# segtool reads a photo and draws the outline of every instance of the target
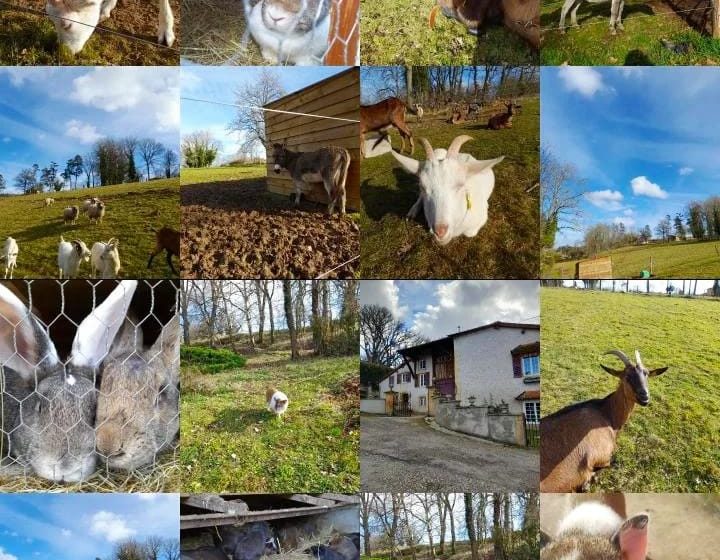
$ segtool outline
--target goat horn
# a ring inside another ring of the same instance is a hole
[[[635,354],[636,362],[638,367],[642,368],[645,366],[643,366],[639,350],[636,349]]]
[[[462,135],[455,138],[451,143],[447,151],[447,158],[450,159],[456,158],[462,145],[468,141],[473,140],[472,136],[466,135]]]
[[[614,355],[620,359],[626,366],[633,367],[633,365],[630,361],[628,357],[622,351],[618,350],[611,350],[604,353],[606,354],[610,354]]]
[[[426,138],[422,137],[419,140],[423,146],[426,152],[426,156],[428,160],[433,161],[437,161],[434,151],[429,141]]]

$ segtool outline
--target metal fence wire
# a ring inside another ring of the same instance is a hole
[[[18,280],[0,282],[0,490],[29,490],[68,489],[68,485],[91,486],[94,491],[164,491],[176,468],[179,424],[179,360],[178,283],[173,281],[127,280]]]

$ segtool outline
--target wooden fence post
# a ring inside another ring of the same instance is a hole
[[[720,39],[720,0],[711,0],[712,4],[712,34],[713,38]]]

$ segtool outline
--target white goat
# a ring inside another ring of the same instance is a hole
[[[116,278],[119,272],[121,266],[118,248],[119,242],[116,238],[111,238],[107,243],[103,242],[98,242],[94,243],[91,249],[91,269],[93,278],[96,277],[96,273],[99,271],[102,278]]]
[[[0,260],[5,260],[5,279],[13,279],[13,273],[16,263],[19,250],[18,245],[15,239],[9,236],[5,241],[2,254],[0,254]]]
[[[82,261],[89,261],[91,254],[85,243],[79,240],[67,241],[61,236],[61,238],[58,249],[58,257],[59,279],[70,278],[78,275],[80,265]]]
[[[58,36],[59,43],[69,49],[72,54],[80,52],[98,24],[109,17],[118,0],[47,0],[46,11],[54,23]],[[159,12],[158,35],[158,44],[172,46],[175,36],[173,29],[174,19],[169,0],[158,0]]]
[[[390,152],[406,171],[417,176],[421,185],[419,198],[408,213],[408,218],[415,218],[422,204],[427,222],[437,242],[441,245],[446,245],[454,238],[461,235],[473,238],[488,220],[488,200],[494,188],[495,178],[492,167],[503,160],[504,156],[490,160],[477,160],[468,154],[459,153],[460,146],[473,138],[463,135],[455,138],[447,149],[433,149],[428,140],[424,138],[419,139],[426,151],[427,160],[419,161],[394,151]]]
[[[95,204],[90,206],[87,211],[88,217],[91,221],[102,223],[102,220],[105,214],[105,205],[100,201]]]

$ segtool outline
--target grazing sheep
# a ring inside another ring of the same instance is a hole
[[[98,242],[94,243],[91,249],[91,269],[92,277],[95,278],[98,271],[103,279],[117,277],[121,266],[118,248],[119,242],[115,237],[106,242]]]
[[[76,221],[79,214],[79,208],[76,206],[72,206],[70,207],[66,207],[63,211],[63,215],[64,223],[66,224],[70,223],[74,225]]]
[[[54,204],[55,203],[55,199],[53,198],[45,198],[44,202],[44,206],[47,207],[48,207]]]
[[[82,204],[81,211],[86,214],[90,207],[100,202],[100,199],[96,197],[92,197],[92,198],[84,200]]]
[[[98,223],[102,223],[102,220],[105,214],[105,206],[103,202],[100,201],[95,204],[89,207],[88,212],[88,217],[91,222]]]
[[[5,279],[13,279],[13,272],[16,265],[17,256],[19,251],[17,243],[15,239],[9,236],[5,241],[2,254],[0,254],[0,260],[5,260]]]
[[[147,268],[151,267],[154,257],[165,250],[167,263],[174,275],[178,274],[173,266],[171,258],[174,255],[180,258],[180,232],[168,227],[167,227],[163,227],[158,230],[154,230],[156,238],[156,244],[155,249],[151,253],[148,261]]]
[[[79,240],[67,241],[61,236],[61,238],[58,249],[58,256],[59,278],[71,278],[78,275],[80,265],[83,260],[88,261],[90,260],[91,253],[88,249],[85,243]]]

